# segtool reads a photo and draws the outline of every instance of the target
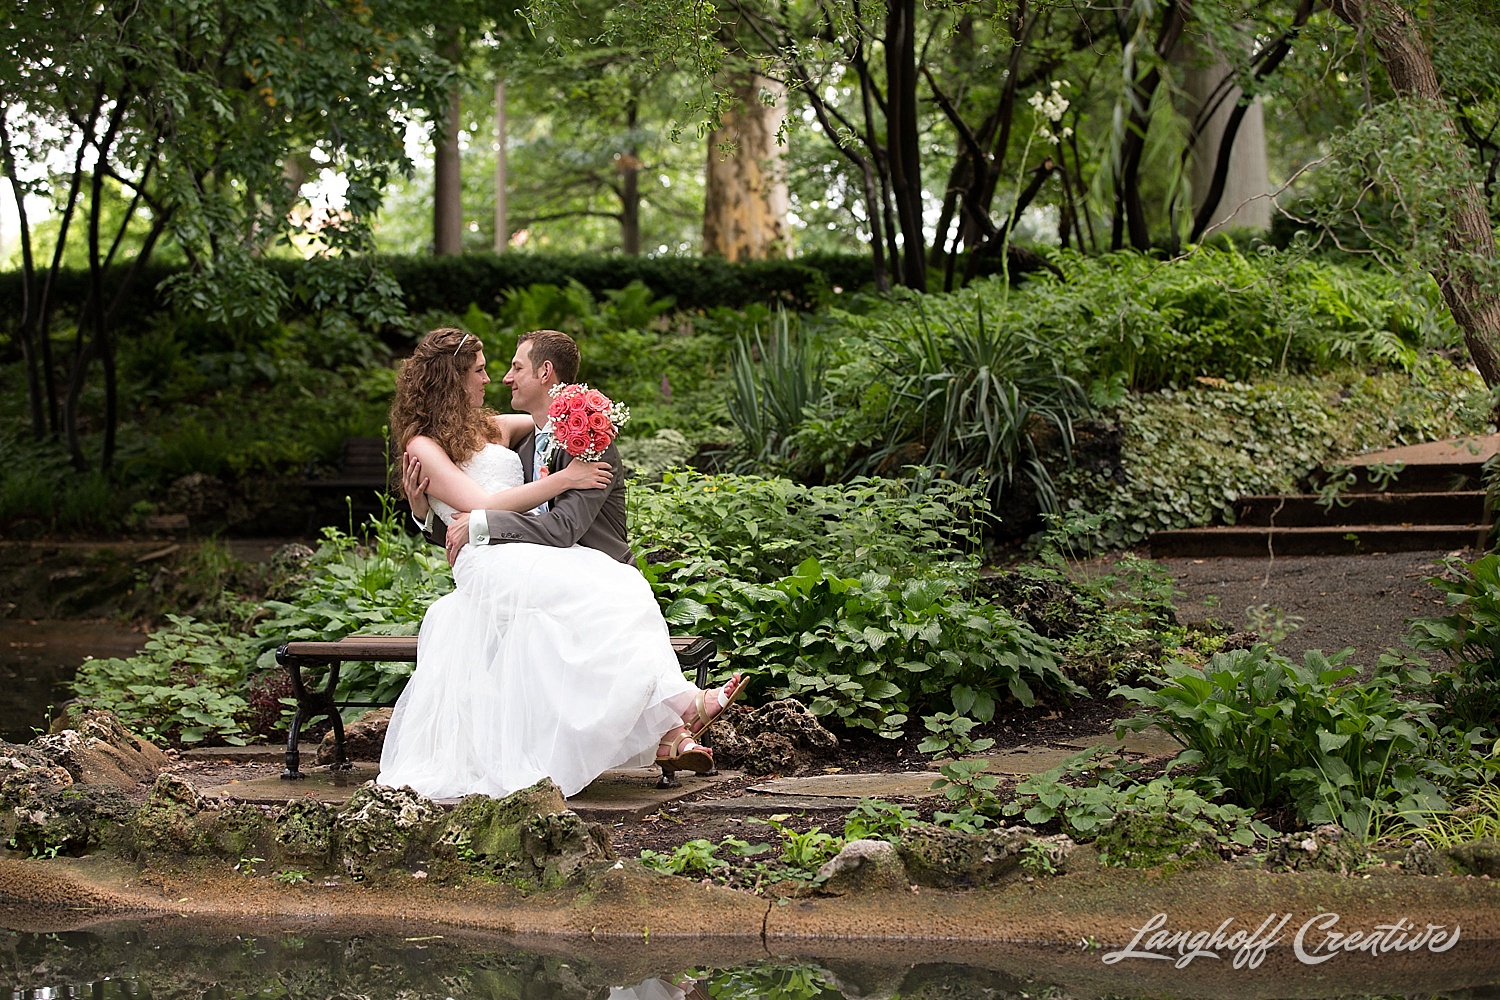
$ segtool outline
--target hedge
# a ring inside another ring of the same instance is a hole
[[[793,259],[731,263],[719,258],[645,257],[516,253],[474,253],[455,256],[385,256],[376,259],[396,277],[410,312],[444,311],[463,313],[472,302],[492,312],[506,290],[542,283],[561,285],[573,278],[597,295],[640,279],[657,297],[672,296],[679,308],[692,310],[778,303],[800,310],[813,310],[835,289],[853,291],[873,282],[870,259],[860,255],[818,254]],[[157,288],[181,267],[154,265],[142,272],[120,314],[127,329],[169,308]],[[50,298],[60,312],[76,315],[88,292],[88,271],[67,269],[59,274]],[[21,316],[22,285],[20,272],[0,272],[0,316]],[[270,259],[266,263],[291,289],[297,286],[303,261]],[[105,280],[111,286],[124,271],[116,268]]]

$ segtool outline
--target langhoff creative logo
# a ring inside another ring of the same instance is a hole
[[[1227,918],[1214,930],[1168,929],[1168,914],[1159,912],[1135,930],[1135,936],[1125,948],[1102,955],[1102,962],[1112,965],[1126,959],[1171,960],[1176,968],[1184,968],[1197,958],[1221,959],[1231,955],[1233,968],[1258,968],[1270,948],[1290,940],[1295,957],[1304,964],[1318,965],[1341,954],[1360,952],[1375,955],[1397,952],[1445,952],[1458,943],[1461,929],[1458,925],[1417,924],[1405,918],[1365,929],[1339,930],[1340,915],[1324,911],[1291,930],[1293,914],[1271,914],[1258,927],[1233,929],[1235,918]]]

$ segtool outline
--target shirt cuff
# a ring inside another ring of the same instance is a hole
[[[426,517],[421,519],[417,518],[413,512],[412,516],[413,520],[424,534],[430,534],[433,528],[434,511],[429,507]]]
[[[468,524],[470,545],[489,545],[490,536],[487,520],[486,510],[476,510],[471,512]]]

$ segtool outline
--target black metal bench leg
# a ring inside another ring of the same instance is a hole
[[[680,787],[680,782],[676,777],[676,767],[665,762],[658,762],[661,769],[661,775],[658,781],[654,787],[661,789],[675,788]]]
[[[298,780],[306,777],[299,771],[300,759],[299,743],[302,718],[302,710],[300,706],[295,710],[289,726],[289,732],[287,746],[285,754],[285,769],[280,777],[284,780]]]

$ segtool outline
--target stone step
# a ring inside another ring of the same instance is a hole
[[[1402,526],[1365,524],[1325,527],[1295,527],[1223,526],[1158,532],[1149,541],[1152,557],[1256,557],[1300,555],[1347,555],[1374,552],[1394,552],[1460,549],[1485,546],[1490,528],[1476,524],[1420,525]]]
[[[1485,494],[1481,491],[1457,492],[1343,493],[1332,506],[1324,504],[1314,495],[1242,497],[1233,504],[1236,526],[1327,527],[1351,525],[1434,525],[1479,524],[1485,521]]]

